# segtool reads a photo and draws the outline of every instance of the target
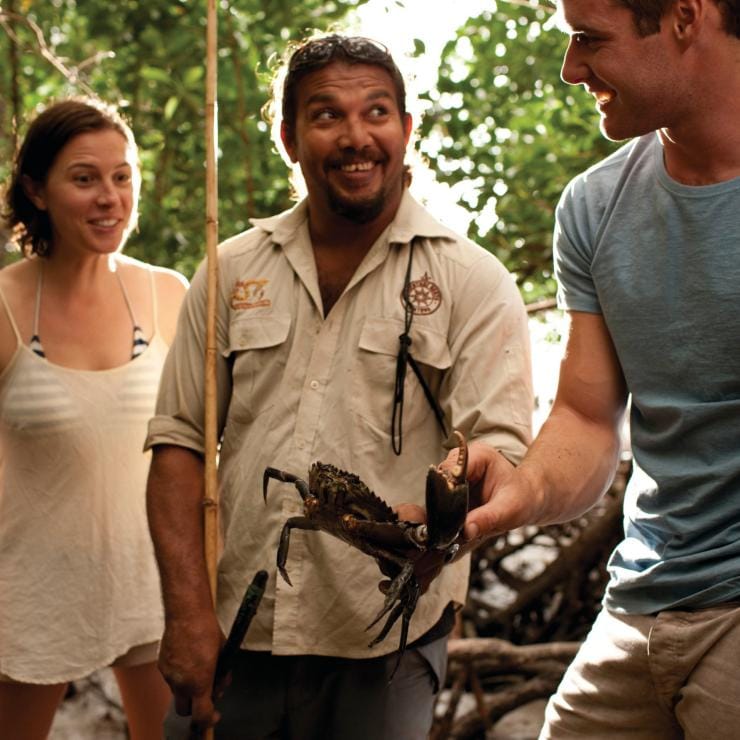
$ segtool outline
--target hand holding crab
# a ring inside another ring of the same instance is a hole
[[[398,619],[402,618],[399,652],[403,652],[407,641],[409,623],[422,590],[417,575],[416,567],[431,561],[449,563],[458,552],[460,535],[468,509],[467,460],[467,445],[463,435],[455,430],[459,447],[457,463],[450,469],[431,466],[427,474],[426,489],[427,523],[400,520],[397,514],[355,475],[320,462],[313,463],[309,471],[308,482],[288,473],[272,468],[266,468],[263,478],[263,494],[266,500],[268,482],[271,478],[294,484],[304,502],[304,516],[290,517],[282,528],[277,556],[277,564],[282,577],[290,584],[286,567],[291,529],[300,529],[327,532],[376,559],[382,571],[393,578],[385,590],[385,602],[368,629],[388,615],[385,624],[370,646],[382,641]],[[433,565],[432,572],[436,575],[440,566]]]

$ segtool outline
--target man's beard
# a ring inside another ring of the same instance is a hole
[[[382,213],[386,203],[386,193],[385,188],[381,189],[376,195],[368,199],[360,201],[353,201],[342,197],[331,186],[328,191],[329,205],[332,211],[336,214],[343,217],[352,222],[360,225],[370,223]]]

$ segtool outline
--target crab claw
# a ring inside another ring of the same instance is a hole
[[[467,477],[468,449],[464,435],[455,429],[455,434],[458,440],[458,458],[456,463],[450,470],[439,466],[431,466],[428,472],[426,487],[426,498],[428,538],[429,548],[444,549],[449,548],[457,537],[464,523],[468,508],[468,490]]]

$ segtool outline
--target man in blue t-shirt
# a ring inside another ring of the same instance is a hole
[[[570,38],[561,74],[565,83],[583,85],[595,98],[604,135],[613,140],[632,139],[622,149],[575,179],[564,192],[556,214],[555,255],[560,305],[570,313],[570,330],[557,395],[551,414],[523,462],[516,469],[488,446],[471,447],[470,478],[483,480],[484,504],[467,516],[466,535],[471,543],[526,524],[546,524],[573,519],[594,504],[610,484],[618,460],[620,427],[628,400],[635,467],[624,501],[625,536],[609,560],[610,579],[600,616],[548,708],[542,738],[740,738],[740,202],[740,1],[732,0],[560,0],[558,9]]]

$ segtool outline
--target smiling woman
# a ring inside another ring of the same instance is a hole
[[[182,276],[123,257],[120,253],[136,220],[140,178],[134,134],[115,110],[97,101],[73,99],[50,106],[34,120],[19,152],[7,195],[6,220],[26,258],[0,271],[0,552],[0,726],[8,737],[29,740],[45,737],[67,683],[110,664],[120,687],[132,739],[158,738],[170,694],[154,663],[162,627],[159,584],[145,517],[144,493],[149,457],[141,452],[147,421],[152,414],[159,376],[186,284]]]
[[[115,128],[81,133],[65,145],[55,160],[44,181],[35,180],[29,175],[22,176],[22,185],[32,203],[41,212],[46,213],[52,232],[50,241],[57,250],[87,249],[107,253],[118,251],[122,247],[130,229],[139,191],[139,180],[135,149]]]

